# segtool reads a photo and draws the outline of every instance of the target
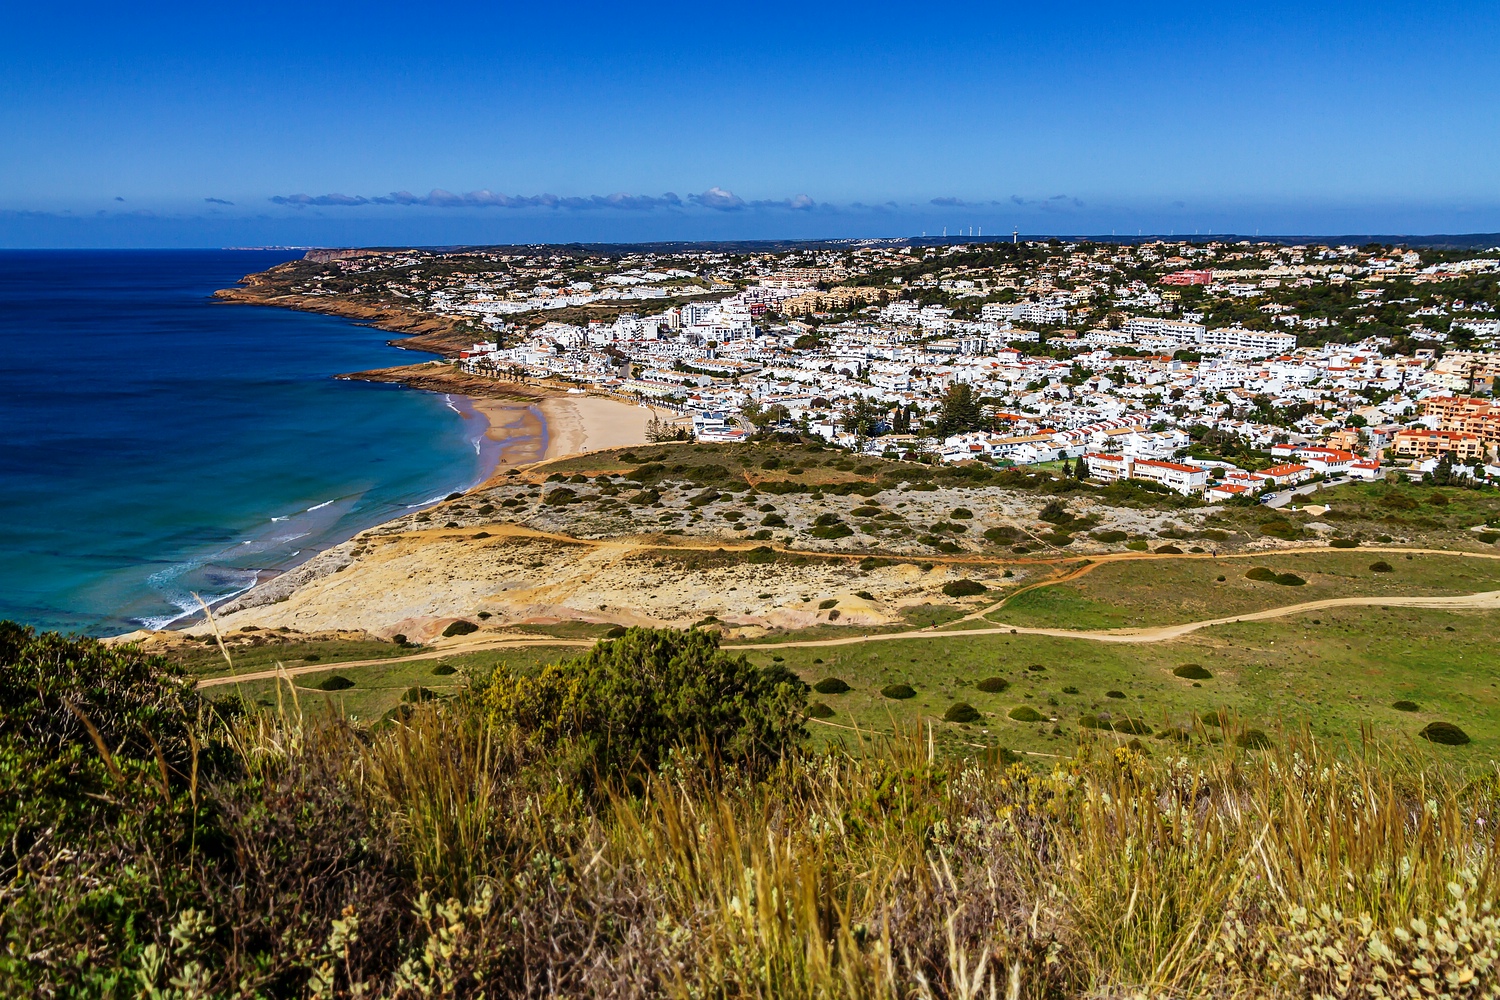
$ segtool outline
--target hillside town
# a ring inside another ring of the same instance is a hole
[[[935,245],[873,240],[774,248],[592,250],[548,247],[371,252],[301,265],[295,292],[392,301],[461,323],[475,338],[457,360],[468,373],[500,379],[543,381],[670,407],[682,418],[662,431],[722,442],[778,432],[812,435],[856,452],[928,461],[1030,465],[1057,463],[1079,477],[1132,479],[1212,500],[1247,498],[1323,477],[1373,479],[1389,475],[1499,476],[1500,248],[1464,251],[1206,241],[1159,241],[1134,244],[1014,240]]]

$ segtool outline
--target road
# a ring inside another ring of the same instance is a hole
[[[1235,623],[1261,621],[1332,608],[1366,606],[1485,610],[1500,610],[1500,590],[1463,595],[1402,597],[1372,596],[1321,599],[1236,615],[1172,625],[1095,631],[1012,626],[1004,624],[981,628],[953,629],[953,623],[908,631],[768,643],[725,644],[722,649],[738,651],[821,648],[899,641],[961,639],[1002,634],[1035,635],[1111,643],[1150,643],[1174,640],[1201,629]],[[283,667],[204,679],[197,686],[203,688],[341,669],[435,659],[472,652],[540,646],[557,647],[591,647],[597,639],[528,638],[494,639],[407,656]],[[993,610],[986,609],[959,621],[971,621]],[[993,606],[997,610],[1004,602]]]
[[[1314,481],[1294,488],[1270,494],[1267,499],[1261,500],[1265,505],[1274,508],[1283,508],[1296,496],[1308,496],[1320,489],[1328,488],[1353,481],[1350,477],[1344,476],[1327,482]]]

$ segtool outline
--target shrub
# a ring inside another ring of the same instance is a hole
[[[624,635],[627,630],[624,626],[616,625],[608,629],[603,638],[610,639],[618,638]]]
[[[1392,704],[1392,708],[1399,711],[1408,712],[1415,712],[1419,711],[1419,707],[1417,703],[1409,700],[1398,700]]]
[[[1079,689],[1075,686],[1070,685],[1062,687],[1062,693],[1069,695],[1076,695],[1080,693]]]
[[[855,596],[866,601],[874,601],[875,597],[868,591],[863,590],[855,592]]]
[[[1293,573],[1276,574],[1274,581],[1277,585],[1286,586],[1301,586],[1305,585],[1307,581],[1303,578]]]
[[[745,559],[746,562],[752,564],[767,564],[776,561],[776,552],[768,546],[758,546],[746,552]]]
[[[1369,570],[1376,573],[1390,573],[1394,571],[1392,566],[1387,562],[1382,560],[1371,564]]]
[[[1255,750],[1269,748],[1272,744],[1270,737],[1264,732],[1258,729],[1247,729],[1236,737],[1235,743],[1242,748]]]
[[[1500,540],[1500,532],[1488,531],[1477,533],[1477,537],[1481,543],[1488,544],[1492,544]]]
[[[1437,744],[1449,746],[1456,746],[1468,744],[1472,739],[1459,727],[1451,723],[1439,721],[1435,721],[1423,728],[1418,734],[1422,738]]]
[[[1248,579],[1261,582],[1274,582],[1277,574],[1273,570],[1263,567],[1254,567],[1245,573],[1245,578]]]
[[[1212,673],[1197,663],[1190,663],[1179,666],[1173,670],[1173,674],[1178,677],[1195,680],[1203,680],[1212,678]]]
[[[971,723],[982,718],[981,713],[972,706],[964,702],[956,702],[948,708],[943,717],[944,721],[955,723]]]
[[[1114,731],[1133,736],[1148,735],[1152,734],[1152,728],[1144,720],[1126,717],[1121,717],[1111,722],[1111,727]]]
[[[809,704],[807,710],[807,715],[812,718],[825,719],[835,715],[835,711],[828,705],[820,701],[814,701]]]
[[[1126,542],[1126,548],[1133,551],[1146,551],[1150,547],[1145,540],[1139,539]]]
[[[1040,536],[1042,540],[1049,544],[1060,548],[1065,547],[1071,544],[1073,540],[1072,536],[1065,532],[1058,531],[1046,533]]]
[[[1126,532],[1119,530],[1105,530],[1107,531],[1096,532],[1092,535],[1097,541],[1110,544],[1122,542],[1127,540],[1128,536]]]
[[[566,487],[559,487],[546,494],[542,499],[542,503],[549,505],[565,505],[574,502],[577,498],[576,492]]]
[[[1358,547],[1359,543],[1358,539],[1346,538],[1332,538],[1329,543],[1331,548],[1348,549]]]
[[[850,690],[850,686],[840,678],[832,677],[827,677],[813,685],[813,690],[821,694],[830,695],[845,693]]]
[[[849,526],[841,522],[836,522],[831,524],[816,526],[810,529],[809,533],[811,537],[829,540],[847,537],[854,534],[854,530]]]
[[[1110,690],[1105,693],[1106,697],[1113,699],[1124,699],[1128,696],[1123,692],[1118,690]]]
[[[437,696],[431,690],[420,686],[412,686],[402,693],[401,700],[404,703],[421,703],[433,700]]]
[[[432,669],[432,674],[436,676],[449,676],[454,674],[458,671],[452,664],[446,663],[439,663]]]
[[[818,610],[827,610],[836,606],[839,601],[835,598],[822,600],[818,605]]]
[[[1047,668],[1043,665],[1039,663],[1034,663],[1026,666],[1025,669],[1032,672],[1045,672]]]
[[[499,667],[484,698],[493,720],[512,726],[533,745],[550,749],[564,742],[573,744],[600,775],[656,769],[673,747],[701,748],[713,759],[728,765],[775,760],[805,735],[801,721],[807,707],[807,685],[781,665],[757,669],[744,655],[732,656],[719,650],[719,635],[705,631],[631,628],[619,639],[599,642],[586,655],[546,666],[533,678]]]
[[[988,588],[979,582],[965,578],[945,583],[942,588],[942,592],[947,596],[957,598],[971,596],[986,592]]]
[[[841,618],[841,612],[836,609],[829,611],[827,620],[831,622]]]
[[[1112,728],[1109,721],[1101,719],[1096,715],[1092,713],[1086,713],[1079,716],[1078,723],[1081,729],[1108,730]]]
[[[972,511],[966,508],[960,507],[955,509],[950,513],[950,517],[954,519],[972,519],[974,515]]]
[[[1182,554],[1182,550],[1174,545],[1169,544],[1158,547],[1155,551],[1158,554],[1164,554],[1173,555]]]
[[[403,634],[393,634],[390,638],[391,642],[399,646],[406,646],[408,642],[407,636]]]
[[[340,691],[355,687],[355,682],[346,677],[335,674],[327,677],[320,681],[316,686],[319,690],[326,691]]]
[[[478,631],[479,626],[471,622],[464,620],[458,620],[449,624],[441,633],[443,637],[451,637],[467,635]]]
[[[1004,678],[996,676],[981,679],[976,686],[978,690],[987,693],[999,693],[1004,691],[1010,686],[1010,682]]]
[[[1032,723],[1044,721],[1046,717],[1030,706],[1022,705],[1014,708],[1008,713],[1009,718],[1016,721],[1028,723]]]
[[[910,699],[916,695],[915,690],[907,684],[901,683],[895,683],[882,688],[880,693],[887,698],[897,700]]]
[[[1215,727],[1223,727],[1225,720],[1218,711],[1211,711],[1202,716],[1201,720],[1204,725]]]
[[[781,515],[774,513],[769,513],[760,522],[762,526],[771,527],[785,527],[787,522]]]
[[[987,529],[982,533],[985,539],[996,544],[1008,544],[1016,540],[1020,536],[1016,528],[1007,526],[999,526]]]

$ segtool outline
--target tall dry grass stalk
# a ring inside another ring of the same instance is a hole
[[[931,760],[921,733],[785,762],[767,781],[737,782],[677,759],[641,789],[588,798],[548,759],[528,758],[517,740],[462,704],[421,706],[403,723],[370,733],[287,710],[239,730],[249,759],[288,761],[300,753],[336,754],[343,774],[393,824],[420,888],[467,907],[463,934],[488,925],[517,960],[519,992],[612,996],[936,998],[1106,996],[1496,996],[1500,931],[1487,909],[1496,896],[1497,781],[1418,762],[1415,749],[1375,744],[1333,749],[1302,733],[1282,734],[1270,749],[1248,754],[1227,744],[1186,755],[1158,743],[1151,754],[1098,741],[1047,770],[985,761]],[[443,954],[477,955],[450,926]]]

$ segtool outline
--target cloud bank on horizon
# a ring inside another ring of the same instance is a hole
[[[331,193],[313,196],[304,193],[271,196],[268,200],[273,204],[295,207],[359,207],[369,205],[418,206],[444,208],[544,208],[576,210],[616,209],[632,211],[647,211],[660,208],[682,208],[690,205],[720,211],[737,211],[747,209],[783,209],[806,211],[817,207],[817,203],[804,194],[778,200],[746,200],[718,186],[712,186],[706,191],[683,198],[672,192],[656,196],[616,193],[608,195],[562,196],[543,194],[526,196],[497,193],[485,189],[459,194],[436,187],[423,197],[404,190],[381,196],[368,196]]]

